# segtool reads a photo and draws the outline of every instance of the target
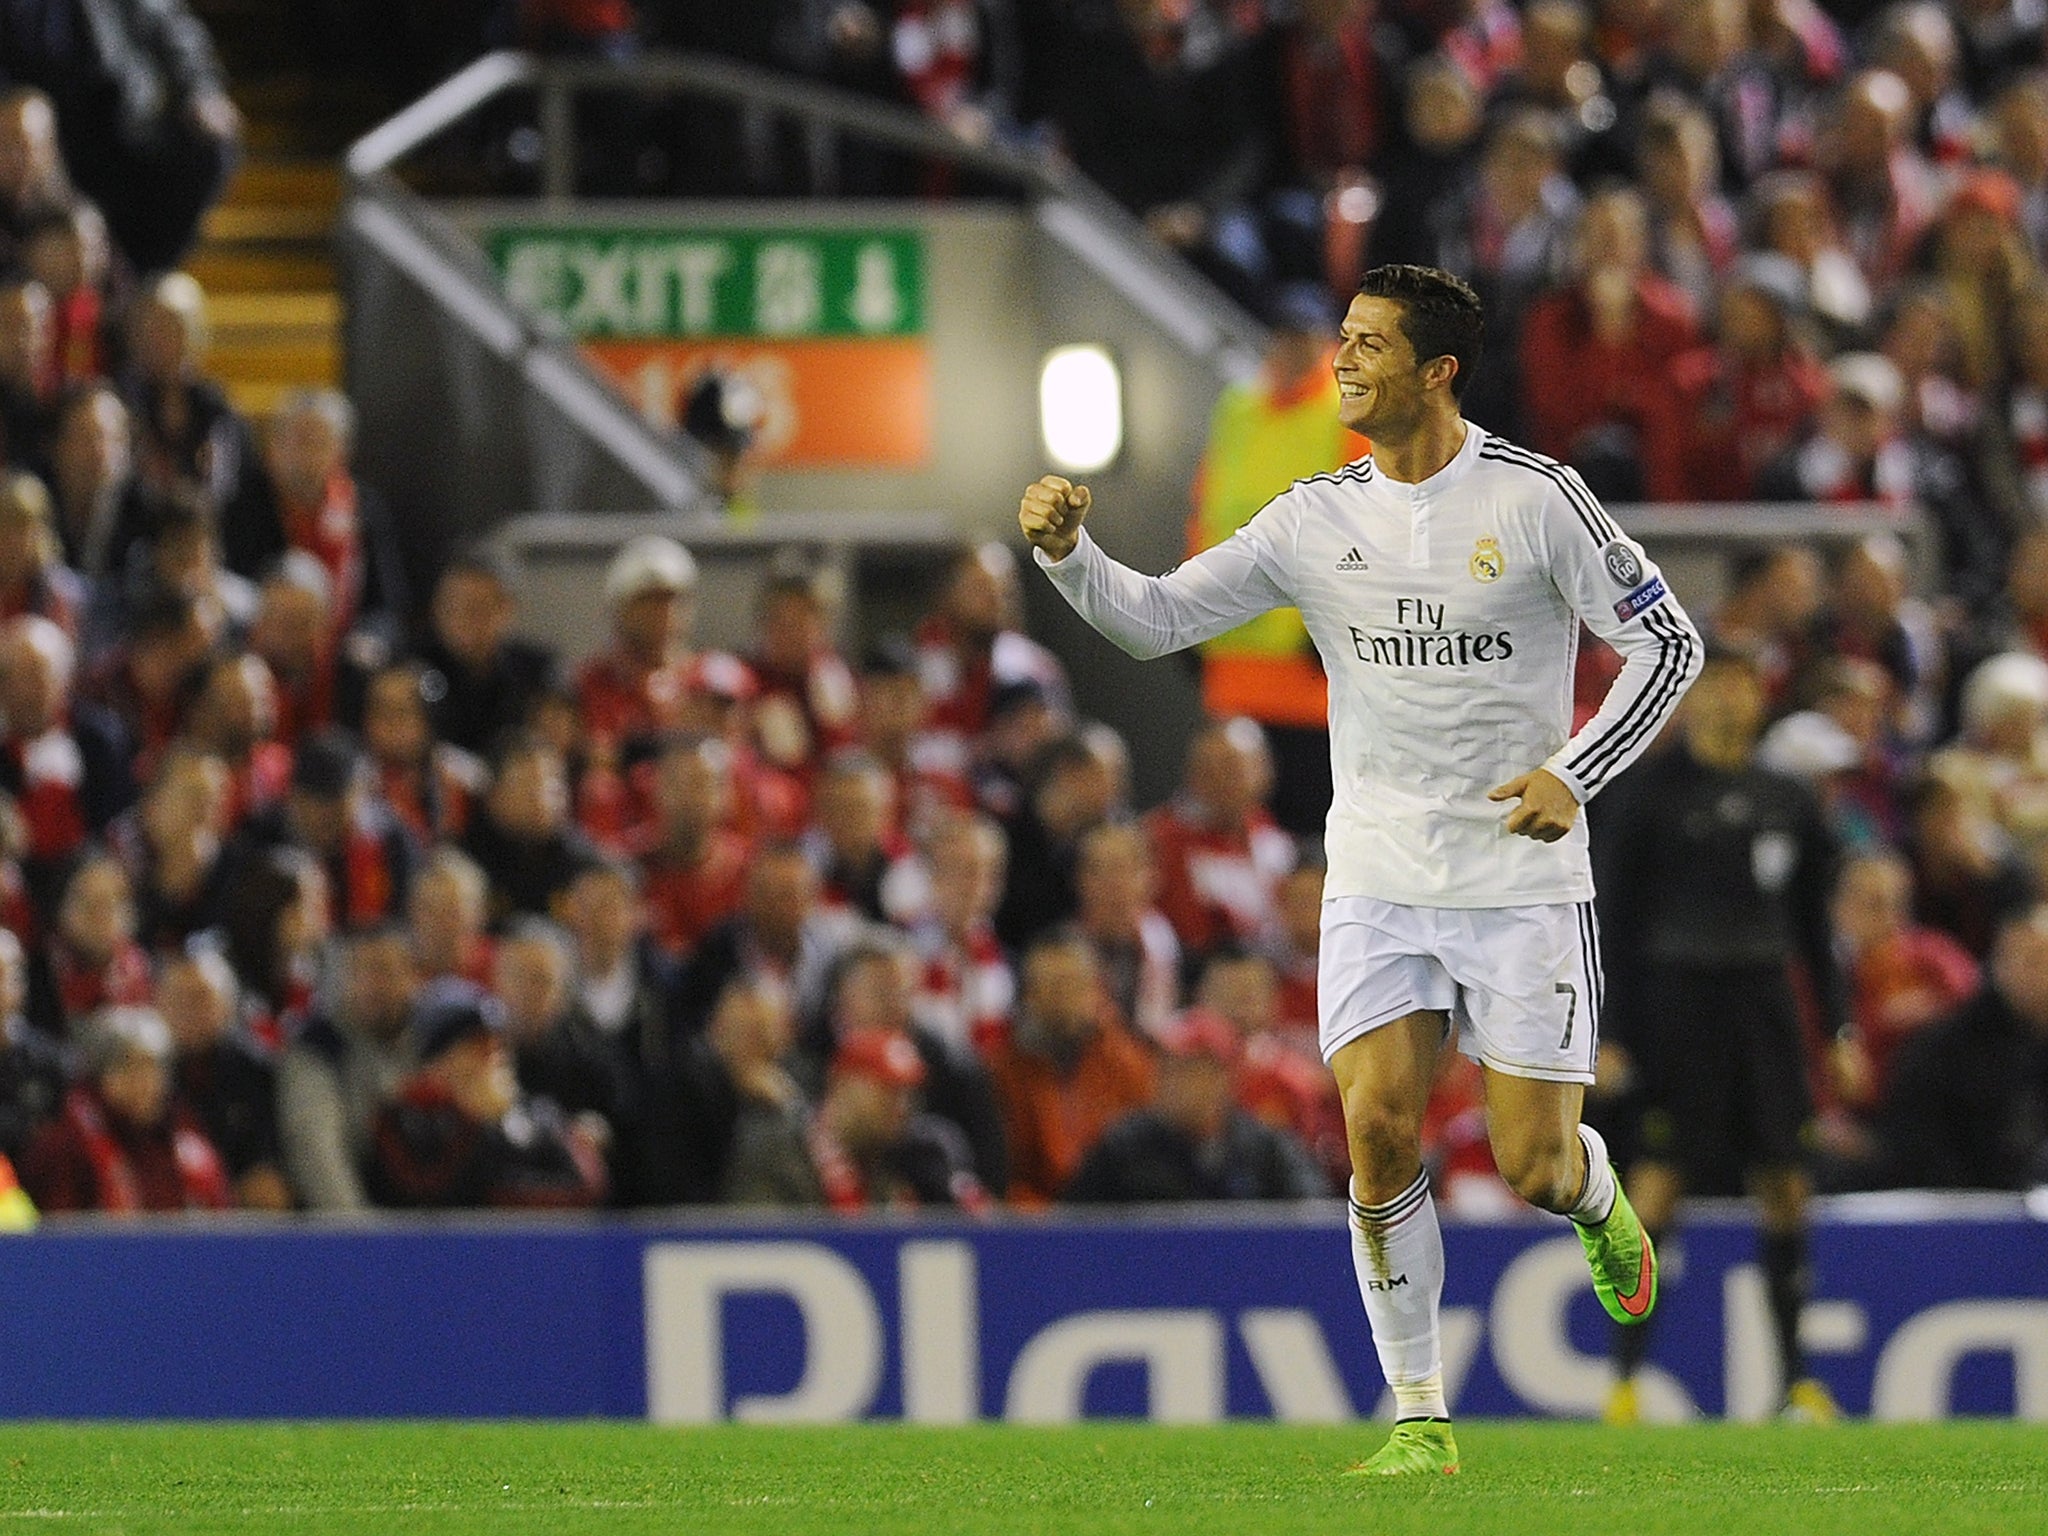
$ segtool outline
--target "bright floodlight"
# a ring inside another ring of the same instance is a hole
[[[1120,449],[1123,429],[1120,374],[1108,351],[1097,345],[1068,345],[1050,351],[1043,364],[1040,385],[1041,424],[1044,447],[1055,466],[1064,471],[1087,473],[1101,470],[1115,459]]]

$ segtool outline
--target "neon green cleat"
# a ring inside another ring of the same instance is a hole
[[[1455,1475],[1459,1470],[1458,1451],[1449,1421],[1440,1419],[1418,1419],[1396,1423],[1386,1445],[1366,1461],[1348,1469],[1344,1475],[1348,1477],[1400,1476],[1418,1474]]]
[[[1614,1205],[1606,1221],[1596,1226],[1575,1223],[1591,1269],[1595,1291],[1605,1310],[1619,1325],[1641,1324],[1653,1311],[1657,1297],[1657,1267],[1652,1243],[1617,1182]]]

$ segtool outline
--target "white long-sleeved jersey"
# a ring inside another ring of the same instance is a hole
[[[1077,613],[1127,652],[1146,659],[1191,646],[1276,606],[1299,606],[1329,676],[1334,800],[1328,822],[1326,897],[1365,896],[1422,907],[1489,907],[1587,900],[1593,895],[1584,815],[1565,838],[1549,845],[1504,831],[1511,806],[1486,800],[1489,789],[1541,765],[1585,802],[1649,746],[1703,663],[1699,635],[1643,550],[1610,519],[1573,470],[1468,425],[1463,446],[1443,469],[1415,486],[1387,479],[1368,458],[1293,484],[1229,539],[1160,577],[1146,577],[1107,557],[1085,533],[1065,561],[1036,558]],[[1571,735],[1574,670],[1580,620],[1619,650],[1625,663],[1596,716]]]

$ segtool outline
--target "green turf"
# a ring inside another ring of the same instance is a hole
[[[1463,1476],[1365,1487],[1334,1474],[1379,1442],[1371,1425],[1338,1430],[1242,1425],[1200,1430],[1100,1424],[1071,1429],[663,1429],[621,1424],[208,1426],[0,1425],[0,1529],[117,1533],[612,1533],[897,1533],[1121,1536],[1125,1533],[1342,1533],[1346,1536],[1537,1536],[1585,1532],[1635,1536],[2032,1535],[2048,1531],[2048,1428],[2008,1424],[1836,1427],[1724,1426],[1618,1431],[1583,1425],[1516,1425],[1460,1423]]]

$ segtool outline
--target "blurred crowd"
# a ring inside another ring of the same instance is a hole
[[[518,636],[520,573],[498,549],[465,550],[442,569],[416,638],[393,648],[368,597],[337,621],[327,570],[296,543],[253,584],[246,623],[209,599],[230,572],[200,518],[176,525],[200,549],[171,576],[151,536],[98,589],[133,593],[127,636],[98,648],[70,610],[22,611],[0,627],[9,933],[0,946],[0,1146],[44,1209],[662,1205],[724,1201],[836,1208],[1325,1195],[1344,1160],[1335,1102],[1315,1054],[1313,970],[1321,874],[1263,810],[1272,772],[1259,729],[1243,719],[1210,724],[1191,743],[1181,794],[1142,818],[1131,815],[1126,746],[1113,730],[1073,718],[1060,664],[1015,628],[1017,569],[1001,545],[962,550],[916,632],[851,662],[834,649],[831,588],[795,562],[772,573],[745,656],[692,644],[697,565],[682,545],[652,534],[625,544],[606,573],[610,643],[572,666]],[[46,537],[38,576],[94,592]]]
[[[1597,492],[1619,500],[1919,500],[1940,523],[1948,587],[1972,601],[1993,594],[2014,540],[2048,498],[2048,298],[2040,268],[2048,230],[2048,18],[2033,0],[796,0],[508,0],[492,7],[425,6],[404,36],[357,28],[357,45],[444,68],[496,40],[622,58],[648,46],[711,50],[922,111],[963,141],[1012,143],[1063,157],[1251,308],[1266,313],[1285,284],[1310,280],[1346,297],[1366,264],[1417,260],[1464,274],[1487,302],[1490,346],[1465,396],[1473,420],[1578,466]],[[700,194],[948,192],[972,186],[943,168],[702,102],[661,108],[597,105],[583,165],[591,190]]]
[[[420,593],[404,590],[382,502],[351,473],[349,403],[311,390],[251,424],[205,373],[205,294],[164,255],[127,244],[74,185],[60,91],[19,85],[0,97],[0,1147],[44,1210],[765,1204],[836,1209],[1325,1196],[1343,1187],[1340,1107],[1315,1051],[1318,854],[1275,822],[1276,760],[1262,726],[1235,714],[1202,725],[1166,804],[1129,803],[1129,743],[1074,712],[1060,663],[1020,629],[1019,571],[1003,546],[961,548],[912,633],[845,655],[833,587],[795,557],[770,574],[743,652],[704,649],[694,634],[697,563],[666,537],[631,540],[606,572],[607,644],[565,659],[522,635],[522,572],[493,545],[458,550]],[[2020,1187],[2048,1179],[2048,648],[2048,296],[2037,269],[2048,234],[2048,14],[2024,0],[1875,8],[1725,0],[1038,3],[532,3],[377,8],[436,69],[497,35],[618,54],[652,41],[711,47],[910,102],[962,133],[1051,142],[1249,303],[1315,283],[1341,294],[1367,261],[1439,261],[1478,283],[1495,324],[1472,418],[1573,461],[1609,496],[1919,501],[1941,531],[1940,583],[1916,586],[1905,547],[1876,536],[1831,557],[1789,541],[1744,553],[1702,627],[1753,663],[1760,702],[1741,752],[1814,799],[1832,851],[1824,913],[1805,947],[1813,1156],[1831,1184]],[[1439,1195],[1468,1212],[1503,1210],[1474,1066],[1450,1058],[1426,1130]],[[901,166],[842,168],[886,190]]]

